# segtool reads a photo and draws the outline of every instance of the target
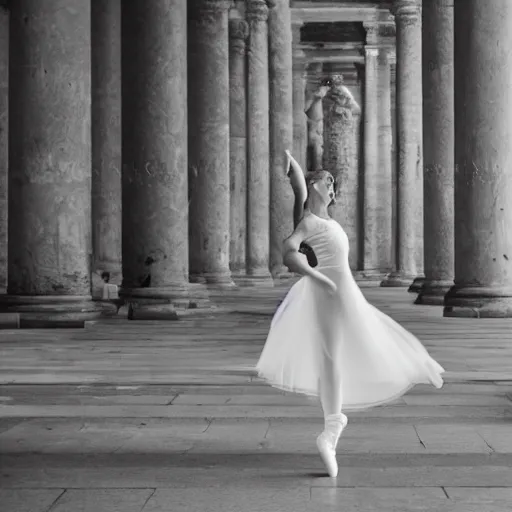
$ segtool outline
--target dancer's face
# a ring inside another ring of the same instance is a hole
[[[332,202],[335,197],[334,184],[334,178],[329,172],[325,171],[321,171],[311,176],[309,180],[309,187],[312,187],[316,192],[322,199],[324,203],[328,205]]]

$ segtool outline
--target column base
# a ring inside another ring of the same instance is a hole
[[[445,296],[444,301],[444,305],[443,316],[448,317],[475,318],[512,318],[512,288],[472,287],[463,287],[454,285]]]
[[[274,282],[274,284],[277,284],[281,282],[285,282],[296,277],[297,277],[298,274],[291,272],[286,268],[282,272],[276,273],[272,273],[272,278]]]
[[[446,294],[451,288],[453,285],[453,281],[426,280],[426,279],[414,303],[418,305],[429,305],[440,306],[444,305],[444,298]]]
[[[271,269],[270,273],[273,280],[277,280],[288,279],[294,276],[294,273],[290,272],[290,271],[286,266],[282,265],[283,266],[275,266],[275,267]]]
[[[425,282],[425,277],[423,276],[417,276],[413,281],[408,290],[409,293],[419,293],[421,290]]]
[[[128,314],[127,316],[129,320],[178,320],[184,312],[193,309],[205,308],[209,304],[209,300],[207,292],[204,286],[184,285],[178,285],[162,288],[125,288],[120,290],[120,297],[124,300],[128,307]]]
[[[266,275],[256,275],[240,274],[233,277],[236,284],[241,287],[274,287],[274,282],[270,274]]]
[[[198,274],[190,274],[189,279],[190,283],[194,284],[198,284],[205,285],[209,288],[211,287],[215,289],[226,289],[237,287],[232,278],[231,272],[227,272],[206,272]]]
[[[380,287],[382,280],[386,278],[387,273],[377,270],[358,270],[352,272],[353,276],[357,283],[360,288]]]
[[[246,273],[241,273],[237,275],[236,280],[240,285],[244,286],[253,287],[257,286],[258,287],[273,287],[274,284],[272,276],[268,268],[265,267],[261,268],[252,268],[247,270]]]
[[[4,319],[12,324],[16,323],[19,328],[83,328],[86,321],[95,320],[101,317],[112,315],[114,308],[109,304],[93,301],[91,296],[32,296],[2,295],[0,299],[0,312],[5,313]],[[8,316],[14,314],[10,320]]]
[[[417,276],[411,275],[398,271],[394,271],[389,274],[381,281],[380,286],[383,287],[396,287],[409,288]]]

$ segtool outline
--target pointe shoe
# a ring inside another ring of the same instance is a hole
[[[318,450],[330,477],[335,478],[338,473],[338,467],[336,459],[336,447],[342,433],[348,422],[347,416],[340,414],[338,415],[332,415],[326,418],[325,427],[324,431],[319,435],[316,442]]]

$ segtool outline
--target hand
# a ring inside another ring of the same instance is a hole
[[[327,289],[327,291],[330,295],[334,295],[337,291],[337,285],[331,280],[327,278],[326,281],[323,282],[323,286]]]
[[[329,278],[319,272],[315,271],[315,277],[320,285],[321,286],[326,290],[329,295],[333,295],[337,292],[337,287],[335,283]]]

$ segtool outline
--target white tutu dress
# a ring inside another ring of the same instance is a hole
[[[441,375],[445,370],[428,353],[418,339],[389,317],[367,302],[352,275],[348,261],[349,245],[347,235],[334,219],[324,219],[307,212],[301,223],[307,226],[305,242],[311,246],[318,260],[317,269],[337,284],[337,291],[333,293],[309,275],[295,283],[275,313],[266,343],[256,368],[259,376],[275,387],[289,391],[318,396],[321,372],[326,360],[332,362],[341,379],[343,404],[343,411],[362,409],[387,403],[404,394],[416,384],[427,383],[439,388],[444,384]]]

